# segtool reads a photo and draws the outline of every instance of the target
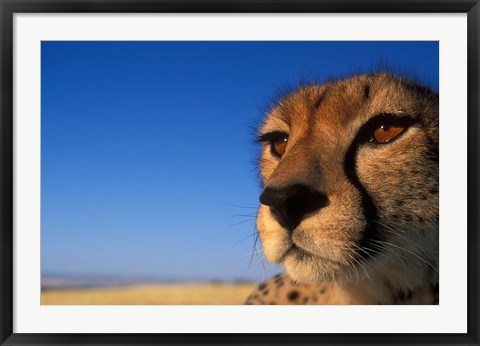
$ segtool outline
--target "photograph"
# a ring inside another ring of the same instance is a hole
[[[41,305],[441,305],[439,281],[439,83],[439,41],[201,41],[83,41],[42,40],[41,57],[40,237]]]
[[[0,42],[0,135],[1,189],[0,345],[219,345],[479,345],[479,182],[479,92],[480,0],[387,1],[217,1],[121,0],[36,1],[0,0],[1,35]]]

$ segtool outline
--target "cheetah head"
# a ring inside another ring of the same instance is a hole
[[[320,85],[303,86],[279,101],[267,115],[259,131],[258,139],[261,144],[260,173],[263,184],[257,220],[257,226],[266,257],[271,262],[283,264],[291,278],[302,283],[380,278],[421,280],[436,271],[438,266],[438,145],[438,94],[413,82],[385,73],[361,75]]]

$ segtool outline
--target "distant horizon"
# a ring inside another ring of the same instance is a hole
[[[144,285],[167,285],[204,283],[207,284],[228,284],[251,283],[255,283],[255,279],[241,278],[232,279],[212,278],[195,278],[142,276],[128,275],[114,275],[110,276],[106,275],[76,274],[42,273],[41,285],[42,290],[59,289],[101,288],[102,287],[120,287]]]
[[[237,278],[231,278],[227,280],[223,280],[222,278],[208,277],[186,277],[181,275],[175,276],[165,276],[160,274],[140,275],[130,274],[132,273],[114,274],[86,273],[80,273],[54,272],[44,271],[42,274],[42,278],[55,279],[91,279],[114,280],[122,280],[134,282],[140,282],[143,280],[147,281],[170,282],[186,282],[193,281],[200,282],[223,281],[227,282],[238,281],[250,281],[246,278],[239,277]]]
[[[260,122],[264,112],[284,87],[296,85],[302,80],[337,78],[358,71],[369,71],[385,61],[388,68],[415,76],[419,81],[435,90],[439,89],[439,61],[438,42],[428,41],[284,41],[141,41],[42,41],[41,48],[41,266],[42,283],[56,273],[68,278],[139,278],[182,277],[187,281],[204,278],[205,282],[245,280],[258,281],[278,273],[283,268],[261,260],[260,239],[254,249],[255,217],[260,189],[255,163],[258,153],[251,126]]]

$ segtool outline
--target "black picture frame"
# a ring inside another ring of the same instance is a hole
[[[27,345],[90,344],[103,345],[112,344],[131,345],[158,344],[164,345],[191,344],[228,344],[245,345],[289,344],[296,345],[309,344],[356,345],[360,344],[451,345],[479,345],[479,318],[479,215],[478,211],[479,183],[479,100],[479,31],[480,4],[478,0],[409,0],[399,1],[375,0],[365,1],[343,0],[235,0],[231,1],[221,0],[78,0],[74,1],[60,0],[0,0],[1,36],[0,46],[1,82],[0,102],[1,106],[0,147],[1,177],[0,194],[1,226],[0,239],[1,253],[0,338],[2,345]],[[300,13],[304,12],[345,13],[467,13],[468,41],[468,222],[468,299],[467,333],[463,334],[23,334],[13,333],[13,178],[13,45],[13,17],[15,13],[45,13],[141,13],[145,12],[182,13],[246,13],[250,12],[265,13]]]

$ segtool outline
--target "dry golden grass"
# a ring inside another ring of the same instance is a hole
[[[75,289],[59,289],[43,291],[41,297],[41,304],[44,305],[234,305],[243,304],[247,297],[254,288],[254,284],[166,284],[164,285],[152,285],[125,287],[109,288]]]

